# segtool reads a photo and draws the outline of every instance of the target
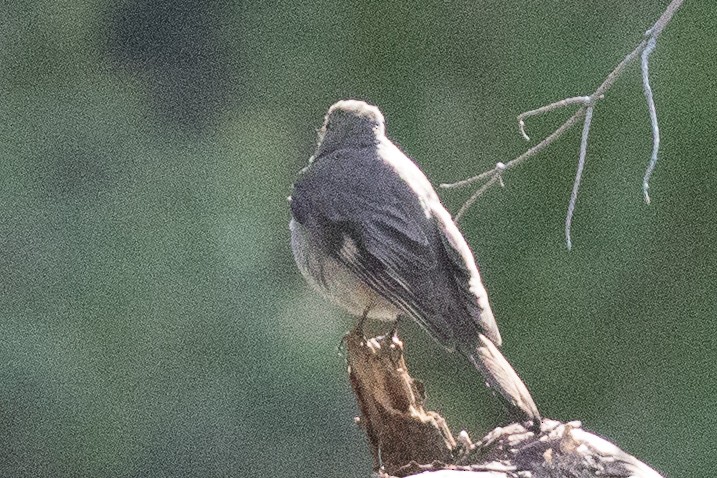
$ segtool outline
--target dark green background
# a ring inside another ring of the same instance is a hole
[[[0,33],[0,477],[111,476],[368,476],[371,461],[362,433],[352,422],[356,409],[336,346],[353,321],[309,290],[295,269],[288,244],[286,200],[294,177],[313,151],[315,134],[330,103],[353,96],[379,105],[387,118],[389,135],[420,163],[434,183],[457,180],[513,158],[530,146],[517,134],[516,114],[565,97],[589,93],[637,42],[666,6],[668,0],[569,2],[547,1],[320,2],[68,1],[3,2]],[[717,426],[716,331],[717,299],[716,122],[717,8],[711,0],[687,1],[661,38],[650,67],[664,143],[647,207],[639,190],[652,143],[638,69],[633,67],[597,107],[574,228],[574,251],[564,249],[563,223],[576,163],[580,128],[505,178],[507,187],[490,191],[468,214],[462,226],[478,257],[509,356],[528,383],[545,416],[563,420],[576,419],[670,476],[709,476],[716,468],[714,431]],[[430,407],[444,413],[455,431],[466,427],[476,439],[505,417],[467,363],[443,351],[410,323],[403,331],[413,372],[427,383]],[[528,121],[529,133],[539,139],[570,113],[560,112]],[[454,212],[469,191],[442,194]]]

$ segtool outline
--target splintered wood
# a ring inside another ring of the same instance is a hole
[[[395,336],[389,335],[368,339],[356,330],[345,337],[350,380],[358,402],[361,414],[359,421],[367,435],[374,459],[374,471],[382,478],[437,473],[437,476],[496,478],[513,478],[517,476],[536,478],[595,478],[609,476],[615,478],[662,478],[660,474],[606,440],[583,429],[580,422],[563,423],[543,418],[539,434],[527,429],[521,424],[515,423],[496,428],[479,442],[473,443],[464,431],[455,440],[445,421],[438,413],[425,410],[423,384],[410,378],[403,355],[403,343]]]
[[[442,417],[434,412],[425,410],[424,405],[425,398],[421,384],[409,376],[403,356],[403,344],[395,335],[368,339],[354,332],[345,337],[350,380],[361,411],[360,422],[367,434],[374,458],[374,469],[381,469],[390,474],[409,463],[452,462],[456,442]]]

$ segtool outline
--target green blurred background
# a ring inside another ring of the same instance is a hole
[[[286,200],[296,173],[308,162],[325,109],[338,98],[362,98],[380,106],[387,119],[389,135],[420,163],[434,183],[461,179],[516,156],[530,146],[517,135],[516,114],[568,96],[589,93],[639,40],[669,1],[545,1],[317,2],[89,1],[3,1],[0,40],[0,477],[129,476],[368,476],[371,463],[364,437],[352,420],[357,411],[336,345],[353,321],[308,289],[295,269],[289,248]],[[506,187],[488,192],[467,215],[462,226],[477,255],[504,338],[506,354],[523,375],[546,417],[578,420],[669,476],[710,476],[715,469],[717,288],[715,133],[717,4],[688,0],[661,38],[650,67],[662,132],[661,159],[652,182],[652,206],[643,204],[640,186],[652,143],[638,69],[633,67],[597,108],[574,226],[574,251],[565,251],[563,223],[576,163],[580,128],[505,178]],[[410,323],[402,331],[414,375],[426,381],[430,407],[444,413],[455,432],[465,427],[476,439],[504,419],[503,412],[462,358],[446,353]],[[540,139],[567,116],[567,111],[528,121],[529,134]],[[442,194],[453,212],[470,192]]]

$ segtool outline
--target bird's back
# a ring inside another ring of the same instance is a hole
[[[481,333],[500,346],[500,337],[470,249],[420,169],[389,141],[369,146],[331,151],[316,158],[295,183],[291,204],[292,215],[318,242],[323,251],[342,264],[373,290],[416,321],[444,346],[471,354]],[[354,254],[346,245],[347,239],[355,249]]]

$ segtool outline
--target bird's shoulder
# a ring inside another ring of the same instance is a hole
[[[391,163],[382,158],[378,149],[374,147],[339,149],[313,159],[294,184],[291,196],[292,211],[302,216],[301,211],[293,211],[298,208],[311,208],[313,214],[318,214],[330,221],[356,221],[381,220],[386,214],[410,217],[417,213],[424,217],[426,212],[421,210],[421,199],[412,190],[410,184],[405,181]]]
[[[435,233],[435,225],[424,209],[423,201],[395,169],[392,164],[381,157],[376,148],[354,149],[336,151],[314,159],[296,182],[291,197],[291,210],[295,219],[309,228],[318,231],[317,237],[342,237],[347,233],[364,250],[383,262],[395,260],[400,257],[407,260],[407,265],[426,267],[435,260],[434,241],[429,240]]]

